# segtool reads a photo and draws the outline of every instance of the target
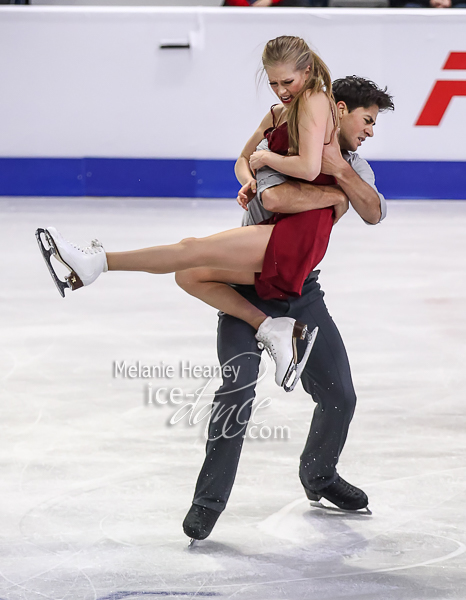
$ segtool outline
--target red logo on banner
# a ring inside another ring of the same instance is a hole
[[[435,84],[415,125],[418,126],[438,126],[448,107],[453,97],[458,96],[466,96],[466,81],[460,81],[456,80],[452,81],[442,80],[438,80]],[[466,70],[466,52],[451,52],[448,57],[442,70]]]

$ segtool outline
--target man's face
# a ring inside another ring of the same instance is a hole
[[[356,151],[365,139],[373,136],[373,126],[375,125],[379,110],[378,105],[373,105],[368,108],[358,107],[349,113],[345,102],[339,101],[337,105],[340,118],[340,146],[342,150]]]

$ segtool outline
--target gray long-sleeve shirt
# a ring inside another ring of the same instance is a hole
[[[257,194],[248,205],[248,209],[243,216],[242,225],[245,226],[259,223],[264,220],[272,216],[272,212],[266,210],[263,206],[261,198],[262,192],[269,188],[285,183],[289,179],[288,176],[282,174],[268,167],[264,167],[259,169],[256,175],[257,183]],[[375,178],[374,173],[367,161],[361,158],[356,152],[342,151],[343,157],[360,177],[364,181],[370,185],[378,194],[380,199],[381,215],[380,221],[384,219],[387,213],[387,207],[385,198],[377,189],[375,185]],[[265,139],[260,142],[257,148],[259,150],[268,150],[268,141]]]

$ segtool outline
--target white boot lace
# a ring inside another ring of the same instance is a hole
[[[100,241],[96,239],[95,239],[91,241],[91,245],[84,248],[82,248],[76,244],[73,243],[67,240],[67,244],[68,243],[75,249],[84,254],[97,254],[102,252],[103,251],[103,247]]]
[[[271,359],[276,360],[276,354],[275,349],[272,343],[270,343],[270,346],[265,344],[261,341],[259,341],[257,345],[260,350],[261,350],[265,349],[270,357]]]

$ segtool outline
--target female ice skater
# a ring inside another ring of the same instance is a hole
[[[176,244],[122,252],[106,252],[100,242],[94,240],[89,247],[83,249],[65,240],[55,228],[37,229],[36,236],[45,260],[62,296],[67,287],[73,290],[89,285],[104,271],[142,271],[157,274],[174,272],[177,282],[184,290],[215,308],[245,321],[257,331],[256,338],[270,353],[276,364],[276,383],[289,391],[295,387],[310,352],[317,331],[308,334],[307,326],[287,317],[271,318],[240,295],[230,284],[255,284],[258,294],[265,299],[300,295],[305,277],[324,256],[333,223],[333,209],[322,209],[294,214],[279,214],[259,225],[237,228],[199,239],[187,238]],[[254,177],[254,171],[266,165],[292,177],[315,181],[320,175],[323,146],[332,139],[336,126],[330,75],[326,66],[300,37],[283,36],[267,42],[261,59],[271,87],[282,103],[266,116],[258,129],[248,142],[237,162],[236,173],[242,186]],[[50,260],[52,256],[65,265],[71,272],[64,283],[57,277]],[[299,338],[307,340],[306,353],[298,365],[296,343]],[[271,151],[254,151],[265,134]],[[334,183],[334,179],[321,175],[317,183]]]

